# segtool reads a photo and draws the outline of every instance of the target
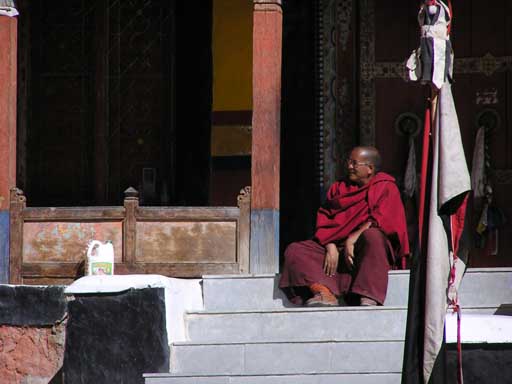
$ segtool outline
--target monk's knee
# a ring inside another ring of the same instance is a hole
[[[385,246],[387,242],[387,239],[385,235],[380,229],[376,228],[369,228],[362,233],[359,239],[360,239],[363,244],[371,246]]]
[[[284,258],[286,262],[291,263],[293,263],[296,258],[300,255],[299,251],[300,247],[299,243],[295,242],[290,244],[289,244],[285,250],[284,254]]]

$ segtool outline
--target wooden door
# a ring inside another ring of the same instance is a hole
[[[505,0],[497,0],[487,3],[474,1],[454,2],[454,19],[452,33],[452,42],[455,53],[455,62],[453,91],[461,129],[466,158],[470,167],[478,124],[477,119],[484,112],[495,113],[500,124],[489,134],[488,146],[491,168],[490,176],[494,192],[494,204],[512,221],[512,211],[510,200],[512,192],[512,3]],[[412,113],[422,120],[425,106],[425,90],[419,85],[406,82],[403,62],[419,43],[419,35],[417,21],[418,2],[399,0],[392,3],[373,0],[363,0],[359,3],[359,37],[360,87],[359,98],[360,141],[365,144],[374,144],[383,151],[383,168],[401,179],[405,169],[408,137],[398,134],[394,124],[402,113]],[[471,255],[470,267],[512,266],[512,225],[500,227],[498,252],[495,256],[482,249],[475,250]],[[420,139],[416,139],[417,153],[421,153]],[[472,216],[477,217],[480,212],[474,211]],[[473,229],[476,224],[473,219]]]
[[[122,203],[123,191],[131,185],[140,191],[142,204],[168,204],[173,200],[175,143],[174,136],[174,2],[162,1],[103,1],[71,0],[64,2],[51,2],[36,0],[22,4],[26,17],[20,20],[22,55],[20,68],[25,77],[21,78],[23,92],[21,102],[27,115],[21,119],[20,134],[24,139],[20,144],[20,183],[33,205],[39,206],[72,205],[118,205]]]

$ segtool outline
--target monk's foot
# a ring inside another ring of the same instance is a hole
[[[310,307],[329,307],[338,306],[338,301],[335,296],[334,299],[325,297],[320,294],[316,294],[311,298],[306,301],[305,306]]]
[[[374,300],[372,299],[367,297],[361,296],[360,301],[360,306],[376,306],[379,304]]]
[[[289,301],[294,305],[299,306],[303,306],[304,304],[304,300],[299,296],[295,296],[289,299]]]
[[[319,307],[334,306],[338,306],[338,300],[336,297],[328,288],[321,284],[315,283],[310,286],[310,289],[314,295],[313,297],[306,301],[305,305],[309,307]]]

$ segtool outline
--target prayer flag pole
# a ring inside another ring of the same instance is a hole
[[[451,88],[453,55],[449,38],[449,32],[452,19],[451,4],[447,5],[442,0],[425,0],[421,6],[418,18],[421,31],[420,48],[413,53],[407,62],[410,78],[430,86],[430,102],[426,107],[424,128],[419,210],[419,231],[420,242],[416,248],[411,274],[408,313],[402,383],[445,383],[445,373],[440,361],[443,357],[445,316],[449,307],[457,312],[460,325],[460,309],[457,296],[457,289],[465,269],[464,259],[467,253],[462,241],[465,222],[467,196],[470,189],[470,180],[463,149],[461,135]],[[459,352],[458,381],[462,383],[461,357]]]

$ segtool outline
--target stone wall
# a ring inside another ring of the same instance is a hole
[[[143,374],[149,372],[169,372],[170,352],[167,334],[165,289],[158,288],[131,289],[110,293],[64,295],[65,286],[44,286],[0,285],[0,384],[71,384],[144,383]]]
[[[0,325],[0,382],[12,384],[26,384],[55,383],[59,382],[59,371],[63,363],[65,334],[65,321],[53,326],[28,327]]]
[[[63,293],[65,287],[37,287],[0,285],[0,383],[21,384],[60,383],[60,370],[63,364],[66,326],[66,300]]]

